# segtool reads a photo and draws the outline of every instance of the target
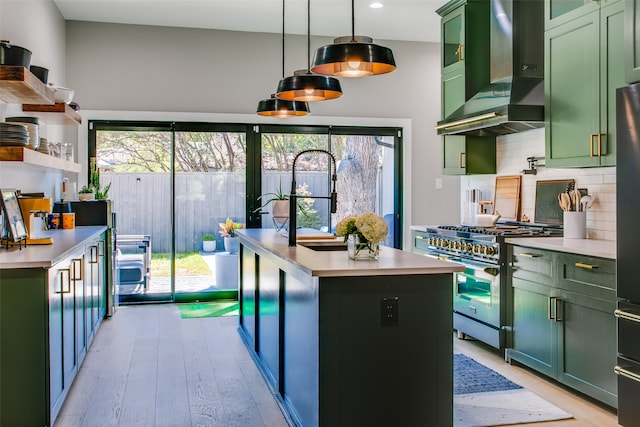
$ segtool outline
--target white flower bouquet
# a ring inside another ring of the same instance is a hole
[[[340,237],[344,236],[344,240],[348,242],[348,246],[349,256],[354,259],[365,258],[377,259],[379,252],[379,243],[385,239],[388,233],[388,226],[382,217],[372,212],[366,212],[361,215],[350,215],[339,222],[336,226],[336,236]]]

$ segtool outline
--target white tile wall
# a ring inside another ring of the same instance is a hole
[[[556,169],[549,169],[541,167],[536,175],[522,175],[521,200],[521,214],[526,214],[533,222],[535,210],[535,189],[537,180],[567,179],[574,178],[576,183],[576,188],[587,188],[590,195],[596,197],[593,206],[587,213],[587,239],[616,240],[616,167]],[[544,128],[535,130],[499,137],[497,141],[497,175],[510,175],[521,174],[523,169],[528,169],[527,157],[540,157],[545,157],[545,137]],[[467,190],[476,188],[482,190],[482,200],[493,200],[496,175],[472,175],[461,178],[461,222],[463,222],[468,208],[465,195]]]

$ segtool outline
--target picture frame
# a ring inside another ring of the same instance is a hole
[[[18,200],[16,189],[0,189],[2,210],[6,229],[8,232],[8,236],[2,236],[3,239],[7,238],[9,241],[18,242],[27,239],[27,230],[23,218],[20,206]]]

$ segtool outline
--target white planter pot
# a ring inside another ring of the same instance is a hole
[[[237,237],[224,237],[224,243],[225,251],[230,253],[233,254],[238,253],[239,249],[239,241]]]
[[[214,240],[210,241],[203,241],[202,243],[203,251],[206,252],[214,252],[216,249],[216,241]]]
[[[288,221],[289,217],[289,200],[276,200],[272,202],[272,213],[273,219],[276,224],[280,226],[284,224]]]
[[[92,193],[79,193],[78,196],[79,200],[82,201],[87,201],[94,200],[94,194]]]

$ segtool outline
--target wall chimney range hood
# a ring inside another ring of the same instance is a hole
[[[543,0],[490,0],[490,84],[473,96],[462,106],[436,125],[438,135],[496,136],[544,127],[544,29]],[[474,71],[468,68],[467,73]]]

